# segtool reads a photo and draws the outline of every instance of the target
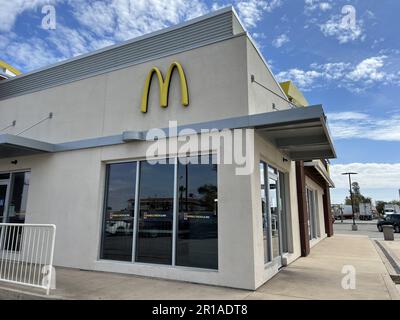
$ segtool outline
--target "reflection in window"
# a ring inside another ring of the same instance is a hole
[[[217,179],[217,165],[212,164],[212,160],[211,156],[206,156],[210,158],[205,162],[200,160],[192,162],[190,158],[182,164],[180,160],[178,164],[178,199],[179,203],[178,224],[178,231],[176,249],[176,265],[212,269],[218,269],[218,244]]]
[[[101,258],[122,261],[132,261],[132,244],[134,216],[135,198],[136,170],[136,162],[130,162],[128,163],[123,163],[107,165],[107,178],[106,193],[105,210],[103,228],[103,236]]]
[[[138,231],[136,251],[136,261],[141,262],[163,264],[172,264],[172,237],[173,215],[174,181],[174,164],[151,164],[146,161],[140,162],[140,172],[139,203],[140,207],[138,225]]]
[[[270,261],[270,253],[269,255],[270,250],[269,249],[270,245],[269,228],[269,224],[267,206],[267,195],[265,182],[266,178],[266,165],[264,162],[260,162],[259,166],[260,170],[260,175],[261,195],[262,217],[263,235],[264,257],[264,262],[266,263]]]
[[[285,252],[289,252],[289,238],[288,240],[289,229],[288,224],[289,226],[289,218],[287,210],[286,200],[285,179],[285,174],[281,172],[279,172],[279,189],[280,187],[279,196],[279,208],[281,219],[280,218],[281,223],[282,241],[282,252],[287,253]]]

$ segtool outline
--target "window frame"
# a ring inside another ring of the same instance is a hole
[[[172,243],[172,264],[162,264],[142,262],[136,261],[136,253],[137,237],[139,218],[140,203],[139,199],[140,179],[140,163],[144,161],[150,161],[155,159],[137,158],[119,160],[103,161],[105,173],[103,175],[103,184],[101,216],[97,258],[97,261],[112,263],[153,266],[168,268],[175,268],[191,270],[197,270],[215,272],[219,272],[220,268],[220,264],[218,263],[218,269],[211,269],[186,266],[180,266],[176,264],[176,251],[178,224],[178,185],[178,166],[179,158],[192,157],[210,156],[211,160],[215,156],[217,156],[217,152],[212,150],[191,154],[176,154],[170,156],[166,155],[162,158],[155,158],[158,160],[165,160],[169,163],[174,165],[174,177],[173,188],[174,192],[173,205]],[[134,220],[132,246],[132,259],[129,261],[105,259],[101,258],[103,243],[104,217],[106,206],[107,189],[109,182],[108,180],[107,165],[134,162],[136,163],[135,201],[134,214]],[[219,185],[219,165],[217,164],[217,189]],[[219,252],[220,248],[219,241],[219,231],[218,234],[218,262],[219,260]],[[219,225],[219,215],[217,215],[217,225]],[[219,204],[217,201],[217,207]]]
[[[4,208],[3,219],[0,223],[7,223],[7,221],[9,214],[9,207],[12,195],[11,189],[13,188],[13,175],[19,173],[29,173],[30,175],[30,179],[29,179],[31,182],[32,173],[31,169],[27,168],[29,169],[23,169],[4,171],[0,171],[0,174],[9,174],[9,178],[7,179],[1,179],[0,182],[5,185],[7,185],[7,188],[6,203]],[[27,207],[28,209],[29,193],[29,189],[28,187],[27,203]],[[30,181],[29,186],[31,183]],[[25,224],[25,219],[24,222]]]
[[[281,210],[286,210],[285,215],[285,220],[289,226],[290,222],[290,213],[287,206],[288,196],[288,192],[281,193],[281,182],[280,175],[283,176],[284,189],[286,192],[286,177],[287,173],[279,167],[273,165],[268,161],[264,160],[262,156],[259,162],[259,166],[263,164],[264,176],[264,190],[266,202],[265,205],[265,211],[268,216],[268,224],[267,228],[268,232],[268,237],[267,241],[268,249],[267,258],[265,254],[264,242],[263,240],[264,266],[266,268],[278,262],[281,262],[284,255],[290,252],[289,246],[291,246],[289,236],[289,232],[290,228],[288,227],[286,231],[286,235],[282,235],[282,215]],[[269,199],[269,178],[276,180],[277,190],[276,189],[278,199],[282,198],[282,203],[277,202],[279,217],[279,255],[275,258],[273,257],[272,238],[272,223]],[[283,251],[283,236],[286,236],[288,251]],[[264,222],[262,222],[262,233],[264,236]],[[261,177],[261,172],[259,172],[259,180]]]

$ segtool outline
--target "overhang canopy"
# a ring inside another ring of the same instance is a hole
[[[213,129],[221,130],[226,129],[235,129],[252,128],[265,139],[271,142],[286,155],[291,160],[302,160],[325,159],[336,158],[336,154],[326,123],[324,111],[321,105],[305,107],[238,117],[199,123],[178,126],[174,132],[178,133],[182,130],[189,129],[193,130],[197,133],[201,133],[202,130]],[[123,133],[123,142],[131,142],[145,139],[147,132],[128,131]],[[169,128],[160,129],[165,133],[165,137],[172,137]]]
[[[0,134],[0,159],[3,158],[25,156],[36,154],[54,152],[54,145],[52,144],[27,138],[17,136],[8,134]]]
[[[306,160],[336,158],[336,154],[328,131],[322,106],[311,106],[309,107],[292,109],[237,117],[179,126],[171,133],[169,128],[160,129],[166,134],[163,138],[173,137],[184,129],[190,129],[195,133],[200,133],[206,130],[243,129],[247,128],[254,129],[260,136],[274,144],[285,155],[291,160]],[[55,144],[48,143],[23,137],[6,134],[0,134],[0,159],[4,158],[54,152],[60,152],[115,145],[137,141],[146,141],[148,131],[127,131],[118,135],[92,138]]]
[[[292,160],[301,160],[326,159],[337,158],[330,135],[328,131],[324,114],[321,106],[313,106],[311,107],[301,108],[276,112],[272,115],[280,116],[275,123],[271,123],[255,127],[261,136],[269,140],[275,145]]]

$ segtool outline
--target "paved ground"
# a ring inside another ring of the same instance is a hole
[[[372,239],[383,239],[383,233],[378,231],[376,226],[377,220],[369,221],[356,221],[358,227],[358,231],[352,231],[351,228],[352,220],[346,220],[342,223],[338,219],[334,224],[334,233],[337,234],[360,235],[365,235]],[[400,241],[400,233],[395,233],[395,239]]]
[[[283,269],[276,276],[254,292],[250,291],[155,279],[126,275],[83,271],[61,268],[57,268],[57,289],[51,293],[53,298],[76,299],[192,299],[196,300],[209,299],[370,299],[397,299],[398,294],[374,245],[366,236],[342,235],[337,235],[331,238],[325,239],[312,249],[312,253],[306,258],[300,258],[289,266]],[[344,276],[341,269],[346,265],[354,266],[356,273],[356,290],[343,290],[341,283]],[[24,298],[17,289],[11,294],[0,287],[0,298]]]

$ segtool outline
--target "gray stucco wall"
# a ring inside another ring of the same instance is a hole
[[[274,76],[271,72],[268,66],[259,53],[250,39],[247,39],[247,58],[248,88],[248,97],[249,113],[253,114],[277,111],[273,109],[272,103],[275,103],[277,110],[284,110],[289,108],[289,104],[285,101],[286,97]],[[271,90],[283,98],[281,98],[270,92],[258,84],[250,81],[251,75],[254,75],[256,81]]]

